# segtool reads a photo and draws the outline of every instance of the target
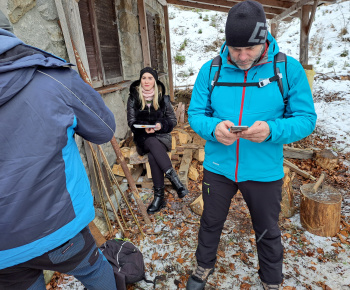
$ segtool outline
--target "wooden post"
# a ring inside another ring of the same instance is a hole
[[[142,50],[144,63],[144,67],[151,66],[150,49],[149,45],[148,32],[146,16],[146,13],[144,0],[138,0],[137,3],[139,15],[140,32],[141,36],[142,46]]]
[[[301,7],[301,11],[300,30],[300,56],[299,60],[302,65],[307,65],[308,63],[308,47],[309,39],[308,35],[309,27],[308,29],[309,21],[310,7],[305,5]]]
[[[170,36],[169,19],[168,12],[168,8],[166,4],[164,7],[163,5],[164,15],[165,27],[166,39],[167,55],[168,71],[169,85],[170,95],[170,99],[173,103],[174,101],[174,88],[173,81],[172,62],[171,49]]]
[[[271,24],[271,34],[276,40],[278,29],[278,22],[274,21],[272,21]]]

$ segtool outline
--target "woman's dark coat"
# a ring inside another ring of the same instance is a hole
[[[147,138],[154,136],[164,144],[169,152],[171,149],[172,138],[170,133],[176,125],[177,123],[176,117],[168,95],[165,95],[165,88],[163,83],[158,80],[157,83],[159,89],[161,89],[161,94],[159,97],[159,107],[156,111],[152,103],[150,107],[146,105],[144,109],[141,108],[142,104],[139,98],[138,87],[140,84],[140,79],[131,84],[130,89],[130,93],[127,105],[127,118],[129,126],[134,135],[134,141],[137,147],[137,150],[140,155],[145,155],[144,143]],[[161,129],[152,134],[147,134],[144,128],[135,128],[133,124],[154,125],[159,122],[161,125]]]

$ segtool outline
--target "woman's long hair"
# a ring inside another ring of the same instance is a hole
[[[161,94],[161,90],[157,84],[156,82],[154,86],[154,90],[153,107],[156,109],[154,110],[158,110],[159,106],[158,100],[159,102],[159,97]],[[146,105],[143,95],[142,90],[142,88],[141,83],[138,87],[138,92],[141,103],[142,110],[144,109]]]

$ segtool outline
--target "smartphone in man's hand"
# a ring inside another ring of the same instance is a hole
[[[230,132],[233,133],[235,133],[243,131],[248,129],[250,127],[248,126],[231,126],[230,128]]]

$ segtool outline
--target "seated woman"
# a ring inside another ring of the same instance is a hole
[[[140,71],[140,79],[132,83],[130,87],[130,94],[127,106],[127,114],[128,124],[134,135],[134,141],[137,147],[137,152],[141,155],[148,153],[148,158],[151,170],[153,182],[154,198],[147,210],[148,214],[153,214],[165,206],[164,197],[164,174],[169,179],[177,193],[179,198],[183,198],[188,192],[187,188],[182,184],[176,172],[172,166],[170,159],[167,152],[171,150],[172,137],[170,133],[177,124],[176,117],[168,95],[165,95],[165,87],[163,83],[159,81],[157,71],[149,67],[146,67]],[[136,125],[155,125],[155,128],[144,128]]]

